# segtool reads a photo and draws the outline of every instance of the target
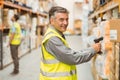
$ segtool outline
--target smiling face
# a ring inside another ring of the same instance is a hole
[[[68,24],[68,13],[54,13],[56,14],[52,17],[51,17],[50,21],[52,26],[53,25],[58,31],[62,32],[65,32],[67,28]]]
[[[68,20],[69,18],[68,17],[69,13],[67,9],[59,6],[54,6],[56,7],[52,7],[49,12],[49,17],[50,23],[54,28],[63,33],[64,32],[66,31],[68,24]]]

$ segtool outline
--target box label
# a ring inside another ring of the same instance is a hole
[[[110,30],[110,40],[117,40],[117,30]]]

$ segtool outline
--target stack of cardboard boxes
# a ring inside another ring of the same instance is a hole
[[[103,42],[101,43],[102,45],[102,50],[103,54],[101,55],[96,55],[93,59],[92,69],[95,80],[100,80],[104,79],[113,80],[119,80],[119,51],[120,53],[119,49],[120,43],[119,45],[120,39],[120,35],[119,37],[120,32],[120,28],[119,27],[120,23],[120,19],[111,19],[107,21],[104,21],[104,25],[102,22],[102,26],[98,26],[100,27],[96,29],[98,30],[95,30],[98,35],[98,37],[101,36],[105,37],[104,38]]]

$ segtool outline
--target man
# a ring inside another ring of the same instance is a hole
[[[69,47],[64,37],[63,32],[65,32],[68,25],[68,14],[69,14],[67,10],[66,9],[62,7],[56,6],[57,7],[52,7],[49,12],[49,17],[50,25],[46,32],[44,36],[44,38],[42,42],[42,48],[41,46],[42,52],[41,58],[40,71],[40,80],[77,80],[76,70],[76,66],[75,65],[83,63],[88,61],[101,49],[100,47],[100,43],[95,44],[91,47],[85,50],[78,51],[78,52],[73,50],[70,48]]]
[[[18,22],[17,21],[19,18],[19,16],[15,14],[12,18],[13,19],[11,19],[13,23],[10,29],[9,36],[9,42],[11,54],[13,61],[14,65],[14,69],[12,73],[13,74],[18,74],[19,72],[19,65],[18,52],[18,48],[21,42],[21,28]]]

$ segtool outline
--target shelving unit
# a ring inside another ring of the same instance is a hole
[[[2,64],[3,65],[2,57],[3,59],[3,53],[2,55],[3,51],[3,47],[1,46],[3,46],[2,41],[2,31],[0,29],[0,60],[1,70],[3,68]]]
[[[93,12],[89,17],[90,19],[93,18],[98,15],[112,9],[116,7],[120,7],[119,6],[120,3],[116,2],[113,0],[112,0],[105,5],[100,7],[99,10],[95,11],[94,10],[94,14]]]
[[[97,55],[93,58],[92,63],[92,72],[95,80],[120,80],[120,42],[113,42],[108,38],[107,33],[109,36],[109,31],[111,30],[107,28],[109,27],[108,26],[110,27],[108,28],[112,27],[110,26],[109,25],[113,25],[111,26],[113,27],[114,24],[114,27],[120,27],[116,24],[120,22],[119,21],[120,15],[119,17],[120,11],[120,0],[104,0],[106,1],[103,5],[97,4],[94,9],[96,10],[94,12],[90,14],[89,19],[90,20],[96,18],[95,20],[97,21],[97,20],[101,19],[101,22],[95,23],[97,24],[95,28],[99,29],[98,31],[101,31],[101,35],[99,35],[105,37],[105,41],[107,42],[102,42],[104,50],[103,49],[104,54],[102,55]],[[106,21],[107,20],[109,23],[107,25],[107,22],[103,21],[102,21],[104,13],[106,18],[107,15]],[[116,19],[117,23],[115,24],[114,22],[109,22],[110,21],[114,19]],[[95,1],[101,1],[99,0],[92,0]],[[107,14],[107,13],[110,15],[109,17]],[[117,30],[117,28],[114,29]],[[98,33],[97,31],[95,32]],[[117,14],[117,17],[116,16]],[[107,44],[109,45],[106,45]]]
[[[2,0],[0,0],[0,69],[4,69],[2,68],[7,65],[4,65],[3,57],[3,52],[4,54],[3,49],[3,35],[4,33],[3,32],[8,29],[10,28],[8,27],[6,28],[3,24],[3,20],[2,22],[3,18],[3,13],[4,15],[3,10],[3,9],[7,9],[18,10],[16,11],[20,14],[18,15],[23,15],[27,13],[28,14],[32,17],[36,17],[40,16],[44,18],[48,17],[46,16],[48,15],[43,13],[37,12],[36,12],[26,6],[23,6],[19,4],[14,4],[13,2]],[[30,50],[29,51],[31,50],[31,47],[29,46]],[[29,45],[30,45],[31,42],[29,42]],[[21,57],[23,55],[22,53]],[[28,38],[27,39],[28,41]]]
[[[30,9],[24,7],[16,4],[14,4],[11,2],[2,0],[1,2],[0,0],[0,4],[2,8],[7,8],[14,9],[18,9],[18,11],[23,12],[21,11],[25,12],[35,15],[41,16],[44,17],[48,17],[46,16],[48,15],[37,12],[34,12]]]

